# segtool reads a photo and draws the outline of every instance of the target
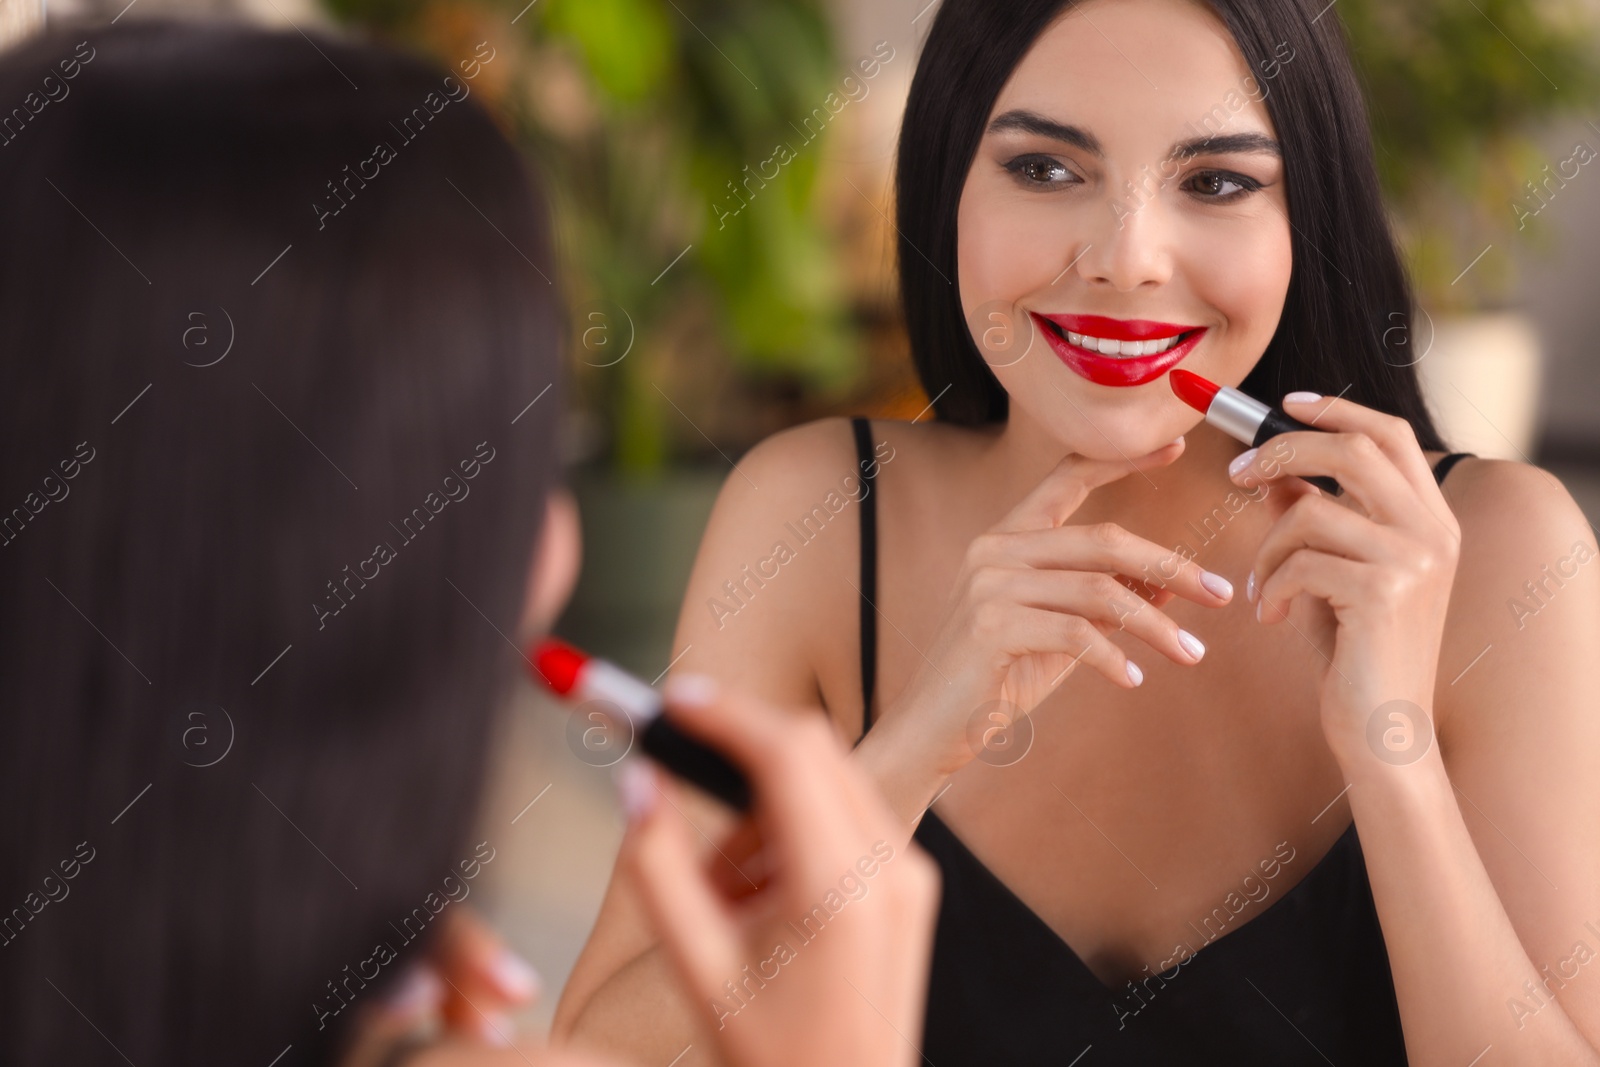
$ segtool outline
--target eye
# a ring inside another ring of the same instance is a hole
[[[1211,170],[1199,172],[1185,183],[1185,187],[1203,199],[1209,199],[1216,203],[1230,203],[1262,188],[1262,184],[1254,179],[1232,172]]]
[[[1025,185],[1036,187],[1058,187],[1081,182],[1070,169],[1054,158],[1041,155],[1024,155],[1005,163],[1004,168]]]

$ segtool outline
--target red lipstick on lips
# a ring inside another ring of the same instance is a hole
[[[1188,355],[1206,332],[1205,328],[1145,320],[1123,320],[1094,315],[1041,314],[1029,311],[1037,327],[1053,350],[1071,370],[1097,384],[1121,387],[1139,385],[1153,380],[1172,368]],[[1119,342],[1145,342],[1183,335],[1182,339],[1167,350],[1147,355],[1112,355],[1068,341],[1066,333]]]

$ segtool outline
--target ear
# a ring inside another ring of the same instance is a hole
[[[528,573],[521,630],[524,638],[547,632],[563,610],[576,583],[581,563],[581,530],[576,501],[566,487],[556,487],[547,497],[544,520]]]

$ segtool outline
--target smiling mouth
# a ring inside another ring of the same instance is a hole
[[[1179,345],[1200,331],[1196,329],[1179,332],[1170,336],[1137,341],[1123,341],[1096,337],[1065,330],[1054,322],[1041,316],[1040,320],[1050,331],[1070,344],[1111,358],[1124,359],[1159,354]]]
[[[1046,317],[1030,310],[1030,315],[1050,348],[1066,367],[1081,377],[1098,385],[1114,387],[1139,386],[1155,380],[1188,357],[1208,334],[1208,326],[1190,327],[1146,320],[1121,320],[1089,315]],[[1069,330],[1054,318],[1064,319],[1073,325],[1122,334],[1121,338],[1110,338]]]

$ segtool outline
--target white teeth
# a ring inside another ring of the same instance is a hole
[[[1168,350],[1178,342],[1180,335],[1142,341],[1119,341],[1092,337],[1068,331],[1064,331],[1069,343],[1103,354],[1119,358],[1125,358],[1150,355]]]
[[[1066,329],[1068,343],[1104,355],[1113,355],[1118,358],[1127,358],[1136,355],[1154,355],[1178,344],[1179,333],[1169,338],[1156,338],[1149,341],[1109,341],[1105,338],[1090,338],[1089,334],[1075,333]]]

